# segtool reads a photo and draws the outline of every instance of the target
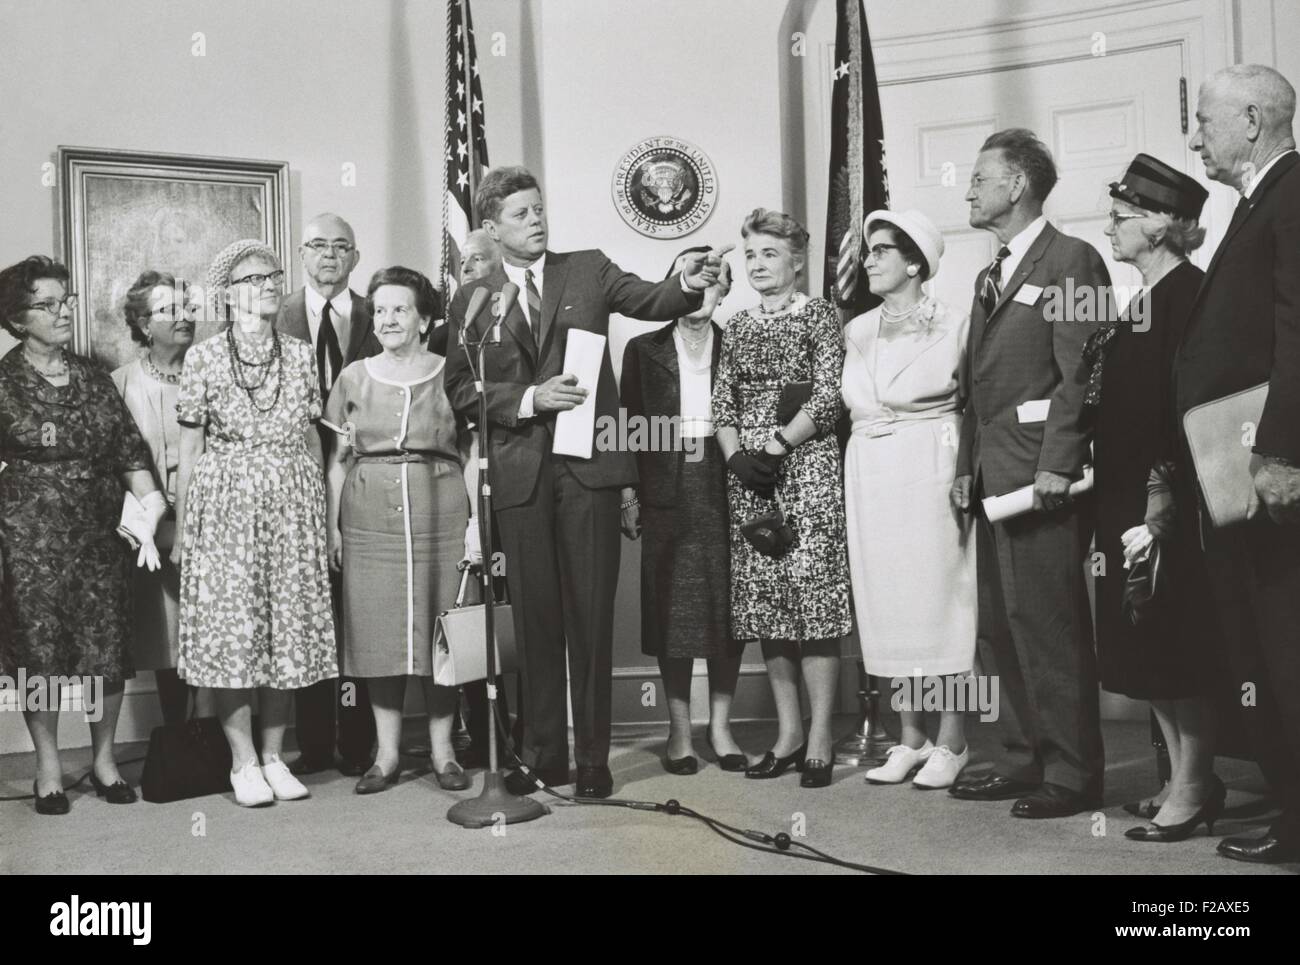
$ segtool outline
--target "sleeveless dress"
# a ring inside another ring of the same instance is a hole
[[[185,359],[177,408],[179,424],[206,427],[206,449],[193,470],[183,510],[179,673],[191,686],[298,689],[338,675],[325,534],[325,508],[322,472],[306,447],[306,431],[322,414],[312,346],[296,338],[281,337],[282,362],[271,364],[265,385],[253,393],[260,407],[271,405],[279,368],[280,395],[269,412],[260,413],[236,382],[224,332],[190,349]],[[258,346],[240,345],[239,354],[248,363],[264,363],[271,359],[272,340]],[[249,368],[244,381],[256,384],[268,370]]]

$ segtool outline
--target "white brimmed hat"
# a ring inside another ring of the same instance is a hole
[[[918,210],[912,209],[893,211],[879,209],[868,214],[863,223],[863,244],[865,250],[869,224],[873,222],[884,222],[893,226],[908,236],[920,251],[926,262],[928,278],[932,278],[937,274],[941,257],[944,251],[944,242],[942,234],[930,218]]]

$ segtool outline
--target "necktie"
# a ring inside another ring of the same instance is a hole
[[[1249,198],[1243,195],[1235,209],[1233,215],[1225,232],[1225,235],[1233,230],[1241,220],[1245,218],[1251,207]]]
[[[985,277],[980,296],[981,303],[985,311],[986,317],[992,314],[1002,291],[1002,284],[1001,269],[1002,263],[1011,253],[1005,245],[1000,248]]]
[[[316,355],[321,388],[322,400],[328,397],[329,392],[342,367],[343,358],[337,335],[331,320],[331,303],[327,300],[322,308],[316,348]]]
[[[529,322],[535,345],[540,346],[540,338],[539,327],[541,316],[541,299],[540,294],[535,284],[535,277],[531,269],[526,269],[525,274],[527,309]]]

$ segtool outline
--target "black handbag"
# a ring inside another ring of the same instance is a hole
[[[778,427],[785,427],[811,398],[813,385],[811,381],[790,382],[783,386],[777,402],[776,417]]]
[[[1146,558],[1131,565],[1124,585],[1121,605],[1123,614],[1130,624],[1137,626],[1149,624],[1165,596],[1161,591],[1162,583],[1162,572],[1160,544],[1158,540],[1153,542]]]
[[[221,793],[229,790],[232,759],[230,748],[218,718],[192,718],[178,724],[163,725],[154,729],[151,735],[141,781],[142,796],[149,802],[166,803]]]
[[[779,509],[751,519],[740,525],[742,536],[760,553],[773,558],[783,556],[790,549],[794,541],[794,534],[787,522],[783,511]]]

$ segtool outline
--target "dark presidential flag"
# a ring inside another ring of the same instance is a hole
[[[445,130],[445,186],[443,208],[443,255],[441,273],[444,296],[448,301],[458,286],[462,251],[466,237],[479,223],[473,208],[473,199],[482,171],[488,165],[483,102],[468,0],[449,0],[447,22],[447,70]]]
[[[831,125],[832,139],[829,179],[823,296],[855,314],[872,307],[878,300],[870,294],[861,266],[862,222],[868,212],[889,206],[883,127],[875,72],[864,9],[860,0],[838,0]]]

